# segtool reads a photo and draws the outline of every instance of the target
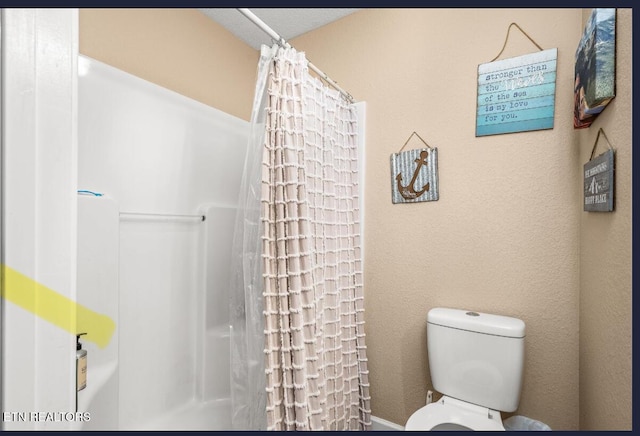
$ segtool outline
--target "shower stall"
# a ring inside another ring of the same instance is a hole
[[[230,255],[240,179],[243,168],[249,123],[87,57],[79,56],[78,209],[78,266],[77,303],[110,318],[117,326],[108,344],[101,348],[88,340],[82,343],[88,354],[87,387],[78,393],[78,412],[90,412],[92,419],[82,424],[82,429],[191,430],[230,429],[228,284]]]

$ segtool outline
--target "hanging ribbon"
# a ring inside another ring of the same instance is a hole
[[[431,149],[433,147],[430,147],[424,139],[418,134],[414,131],[409,137],[402,147],[398,152],[399,153],[403,151],[403,150],[409,142],[414,135],[418,137],[427,147]]]
[[[589,161],[593,160],[594,154],[597,147],[598,141],[601,133],[603,135],[607,142],[611,150],[614,151],[613,147],[612,147],[610,142],[607,137],[602,128],[599,128],[594,145],[592,149],[591,155]]]
[[[512,22],[509,27],[507,33],[504,44],[501,50],[495,58],[489,62],[493,62],[500,57],[506,47],[511,27],[514,26],[518,28],[540,51],[543,51],[543,48],[532,39],[517,23],[513,22]]]

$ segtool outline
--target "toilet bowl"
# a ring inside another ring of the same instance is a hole
[[[505,431],[499,412],[452,398],[443,395],[437,402],[431,403],[415,411],[410,417],[405,426],[405,431],[436,431],[440,430],[475,431]]]
[[[450,308],[433,308],[427,314],[427,343],[429,367],[433,388],[443,396],[437,401],[426,405],[413,413],[405,425],[405,430],[413,431],[451,430],[505,431],[500,412],[514,412],[518,406],[523,376],[525,325],[521,319]]]

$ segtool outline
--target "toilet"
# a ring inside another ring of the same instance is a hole
[[[481,431],[505,431],[500,412],[514,412],[518,407],[522,383],[524,356],[525,325],[522,320],[505,316],[448,308],[433,308],[427,314],[427,342],[430,373],[434,389],[443,395],[438,401],[430,403],[414,412],[404,426],[407,431],[464,430]]]

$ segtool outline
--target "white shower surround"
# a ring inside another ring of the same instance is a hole
[[[101,197],[79,195],[79,231],[78,302],[117,321],[112,343],[103,350],[88,342],[88,387],[78,394],[79,411],[91,411],[92,418],[83,429],[163,429],[210,430],[229,428],[229,352],[228,285],[229,255],[248,130],[247,122],[89,58],[81,56],[79,62],[79,189],[103,193]],[[148,216],[131,219],[117,218],[123,212],[137,213],[206,216],[206,220]]]

